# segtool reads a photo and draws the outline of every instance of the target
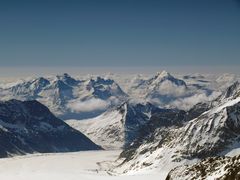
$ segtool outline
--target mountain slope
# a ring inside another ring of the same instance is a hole
[[[101,148],[95,144],[84,135],[78,131],[72,128],[65,123],[61,120],[56,118],[47,108],[35,100],[31,101],[25,101],[12,100],[4,102],[0,102],[0,157],[12,156],[16,154],[23,154],[39,152],[39,153],[60,152],[74,151],[85,150],[96,150]]]
[[[118,164],[114,172],[118,172],[138,171],[142,169],[150,169],[158,167],[160,169],[166,168],[169,170],[180,165],[192,163],[201,159],[214,156],[229,154],[234,151],[236,153],[240,153],[239,149],[240,145],[240,89],[237,89],[231,96],[221,100],[212,104],[212,106],[199,116],[195,113],[198,117],[195,118],[191,113],[192,120],[188,117],[189,113],[186,114],[186,120],[181,126],[174,126],[164,127],[156,125],[157,126],[152,126],[152,133],[149,133],[142,137],[141,136],[142,141],[133,143],[129,148],[122,152],[118,162]]]
[[[139,135],[139,130],[151,119],[161,114],[163,116],[171,110],[160,109],[156,107],[149,103],[145,104],[138,104],[127,102],[116,108],[112,109],[97,117],[93,119],[81,120],[82,121],[72,120],[65,121],[74,128],[78,129],[89,137],[91,140],[107,149],[117,149],[124,148],[130,145]],[[163,123],[167,124],[168,122],[166,121]]]

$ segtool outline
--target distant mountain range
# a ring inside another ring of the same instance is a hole
[[[77,119],[81,119],[98,115],[105,111],[107,108],[120,103],[124,100],[126,100],[127,96],[121,89],[113,80],[107,79],[103,79],[99,77],[95,79],[83,80],[84,81],[77,80],[71,77],[65,73],[65,74],[58,76],[50,78],[44,78],[42,77],[24,81],[13,85],[9,87],[4,87],[0,88],[0,94],[1,100],[17,99],[22,100],[38,100],[49,108],[56,115],[61,118],[66,119],[73,118]]]
[[[129,90],[125,93],[120,86],[113,80],[108,78],[102,78],[98,76],[94,78],[86,78],[82,80],[76,79],[66,74],[58,75],[55,77],[43,77],[28,79],[18,82],[6,85],[6,84],[0,86],[0,100],[18,99],[19,100],[37,100],[45,105],[58,117],[64,119],[81,119],[92,118],[97,116],[104,112],[109,108],[116,107],[128,100],[131,99],[138,101],[141,103],[145,103],[149,102],[154,105],[163,108],[174,108],[186,110],[190,109],[194,105],[200,102],[206,102],[216,98],[219,93],[209,88],[199,84],[188,84],[183,80],[177,78],[165,71],[163,71],[146,80],[141,80],[136,83],[128,83]]]

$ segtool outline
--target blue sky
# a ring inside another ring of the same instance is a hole
[[[99,67],[110,66],[116,67],[177,66],[235,66],[240,65],[240,0],[135,0],[20,0],[10,0],[4,2],[0,0],[0,62],[1,66],[11,66],[9,67],[28,66],[81,66]]]

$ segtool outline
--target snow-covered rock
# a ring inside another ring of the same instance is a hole
[[[166,178],[166,180],[176,180],[203,179],[220,179],[235,180],[240,179],[240,155],[232,157],[218,156],[220,157],[211,157],[204,160],[200,162],[190,166],[190,165],[181,166],[174,169],[170,171],[170,172]]]

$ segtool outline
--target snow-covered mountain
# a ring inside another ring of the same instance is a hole
[[[160,109],[149,103],[143,104],[130,102],[126,102],[118,107],[109,110],[96,118],[84,120],[78,121],[80,120],[70,120],[66,121],[68,124],[84,133],[94,142],[98,144],[107,149],[117,149],[124,148],[128,146],[140,135],[139,130],[144,127],[146,123],[160,115],[164,119],[165,115],[169,117],[162,121],[163,125],[170,123],[170,121],[173,121],[171,114],[178,112],[177,110]]]
[[[11,156],[18,154],[36,153],[37,152],[41,153],[58,152],[76,151],[83,150],[94,150],[101,149],[101,147],[95,144],[84,135],[80,132],[72,128],[65,123],[61,120],[55,117],[46,107],[35,100],[31,101],[27,101],[9,100],[11,101],[0,102],[0,157],[4,157]]]
[[[127,93],[132,97],[136,99],[145,99],[150,102],[157,106],[168,108],[176,108],[185,110],[189,110],[193,106],[198,103],[203,102],[207,102],[212,100],[218,96],[220,92],[211,89],[204,85],[202,85],[202,81],[192,83],[187,83],[183,80],[175,77],[166,71],[161,71],[163,72],[158,73],[154,76],[148,79],[138,79],[132,82],[132,86],[129,87]]]
[[[178,79],[174,77],[169,73],[165,71],[164,71],[157,73],[155,76],[149,79],[145,80],[137,81],[133,88],[135,88],[132,90],[138,91],[139,94],[145,97],[154,97],[162,95],[172,95],[184,93],[186,91],[187,87],[186,83],[182,80]],[[176,90],[176,87],[178,92],[174,91]]]
[[[169,169],[179,165],[192,163],[201,159],[213,156],[231,154],[232,151],[237,151],[240,153],[239,149],[240,145],[240,90],[236,84],[227,89],[227,91],[221,96],[215,102],[211,104],[210,109],[207,108],[205,112],[198,116],[198,113],[193,111],[186,113],[185,121],[184,121],[178,126],[175,125],[167,127],[157,126],[159,125],[152,126],[152,133],[149,133],[142,137],[143,140],[134,142],[130,147],[121,154],[119,161],[120,165],[115,169],[118,172],[137,171],[146,168],[146,169],[157,168],[165,168]],[[194,114],[199,117],[194,118]],[[189,118],[189,116],[195,119]],[[149,121],[150,125],[151,121]]]
[[[98,77],[94,79],[81,80],[77,80],[71,77],[67,73],[53,77],[45,78],[41,77],[28,80],[15,84],[7,86],[6,85],[0,88],[0,94],[1,100],[17,99],[22,100],[38,100],[49,108],[56,115],[61,118],[66,119],[72,118],[79,119],[96,116],[104,112],[107,108],[112,106],[116,104],[119,104],[128,97],[114,81],[109,79],[105,79]]]

